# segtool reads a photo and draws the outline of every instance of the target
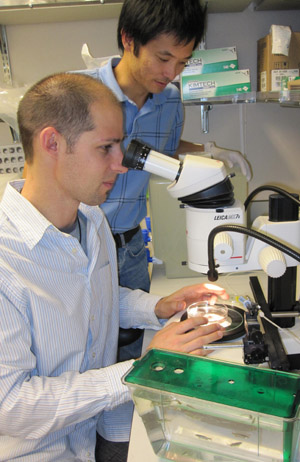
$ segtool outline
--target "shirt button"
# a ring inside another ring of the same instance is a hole
[[[72,254],[75,255],[77,254],[77,249],[75,248],[72,249]]]
[[[94,358],[96,357],[96,353],[94,351],[92,354],[93,359]]]
[[[93,314],[91,317],[91,321],[94,321],[95,320],[95,316]]]

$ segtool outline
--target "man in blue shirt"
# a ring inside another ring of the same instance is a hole
[[[131,420],[132,405],[128,388],[122,384],[121,378],[132,366],[133,360],[116,363],[119,326],[158,329],[149,347],[164,348],[195,354],[203,354],[202,345],[222,338],[223,333],[218,325],[204,326],[204,318],[194,318],[162,328],[165,319],[182,310],[185,306],[212,293],[228,299],[224,290],[216,287],[213,292],[202,284],[184,288],[164,298],[137,290],[132,290],[118,286],[116,251],[110,228],[98,204],[102,203],[113,186],[118,174],[124,174],[127,170],[122,164],[123,117],[119,102],[110,90],[95,79],[78,74],[59,74],[43,79],[26,92],[19,105],[18,119],[27,165],[26,179],[8,183],[0,207],[0,461],[44,462],[79,461],[95,461],[96,426],[101,438],[97,461],[126,461],[126,444],[120,457],[114,454],[114,442],[128,442]],[[104,449],[108,444],[110,455],[106,459]]]
[[[171,156],[187,152],[203,151],[205,146],[180,140],[185,118],[179,90],[171,83],[182,70],[201,39],[204,29],[205,15],[198,0],[125,0],[120,15],[118,27],[118,46],[122,53],[122,58],[113,58],[103,67],[86,71],[90,75],[99,79],[113,90],[123,107],[124,123],[124,147],[126,148],[132,139],[137,139],[149,145],[155,150]],[[148,291],[150,285],[147,258],[143,237],[139,226],[147,213],[146,196],[150,173],[131,170],[124,175],[120,175],[106,202],[102,206],[113,232],[118,250],[118,264],[120,285],[132,288],[138,288]],[[250,171],[247,163],[241,155],[228,151],[228,157],[214,148],[213,157],[222,160],[227,158],[231,165],[233,161],[239,164],[243,172],[249,175]],[[141,350],[141,337],[131,345],[120,349],[120,359],[127,359]]]

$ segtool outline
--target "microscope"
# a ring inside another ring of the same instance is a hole
[[[169,195],[180,201],[186,212],[186,228],[188,259],[188,266],[193,270],[207,275],[210,281],[216,281],[219,273],[230,273],[263,270],[268,276],[268,299],[266,300],[257,277],[250,277],[250,284],[255,302],[248,301],[245,305],[244,321],[246,334],[244,338],[244,363],[255,364],[267,361],[272,369],[283,370],[300,369],[300,358],[287,358],[277,327],[267,322],[264,318],[258,319],[260,310],[264,313],[264,317],[274,321],[281,327],[286,328],[295,326],[295,317],[299,316],[300,306],[296,299],[297,266],[300,261],[300,243],[299,196],[272,185],[262,186],[253,191],[243,204],[235,198],[231,181],[223,162],[201,156],[187,155],[180,161],[155,151],[138,140],[132,140],[124,154],[123,165],[129,168],[147,171],[172,181],[168,188]],[[258,216],[249,227],[247,223],[247,208],[255,195],[267,189],[273,193],[269,197],[269,216]]]

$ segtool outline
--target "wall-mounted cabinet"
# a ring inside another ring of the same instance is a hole
[[[1,0],[0,5],[0,24],[5,25],[22,24],[60,22],[79,21],[118,18],[123,2],[119,0],[89,0],[85,1],[81,0]],[[263,10],[290,9],[300,9],[300,4],[299,0],[257,0],[253,1],[249,0],[200,0],[203,5],[207,3],[207,9],[208,13],[222,13],[243,12],[251,3],[257,11]]]

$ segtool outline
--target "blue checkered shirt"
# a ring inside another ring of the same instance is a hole
[[[155,150],[171,156],[175,154],[179,143],[183,127],[183,107],[180,96],[180,92],[174,84],[169,84],[162,93],[150,95],[144,105],[140,110],[121,90],[114,76],[113,69],[118,63],[120,59],[115,57],[102,67],[83,71],[95,78],[99,79],[111,89],[122,103],[125,121],[124,126],[125,138],[124,145],[125,149],[132,139],[137,139],[149,145]],[[113,233],[120,233],[138,226],[147,213],[146,198],[150,174],[146,172],[131,170],[124,174],[120,175],[106,202],[101,206],[110,224]]]

